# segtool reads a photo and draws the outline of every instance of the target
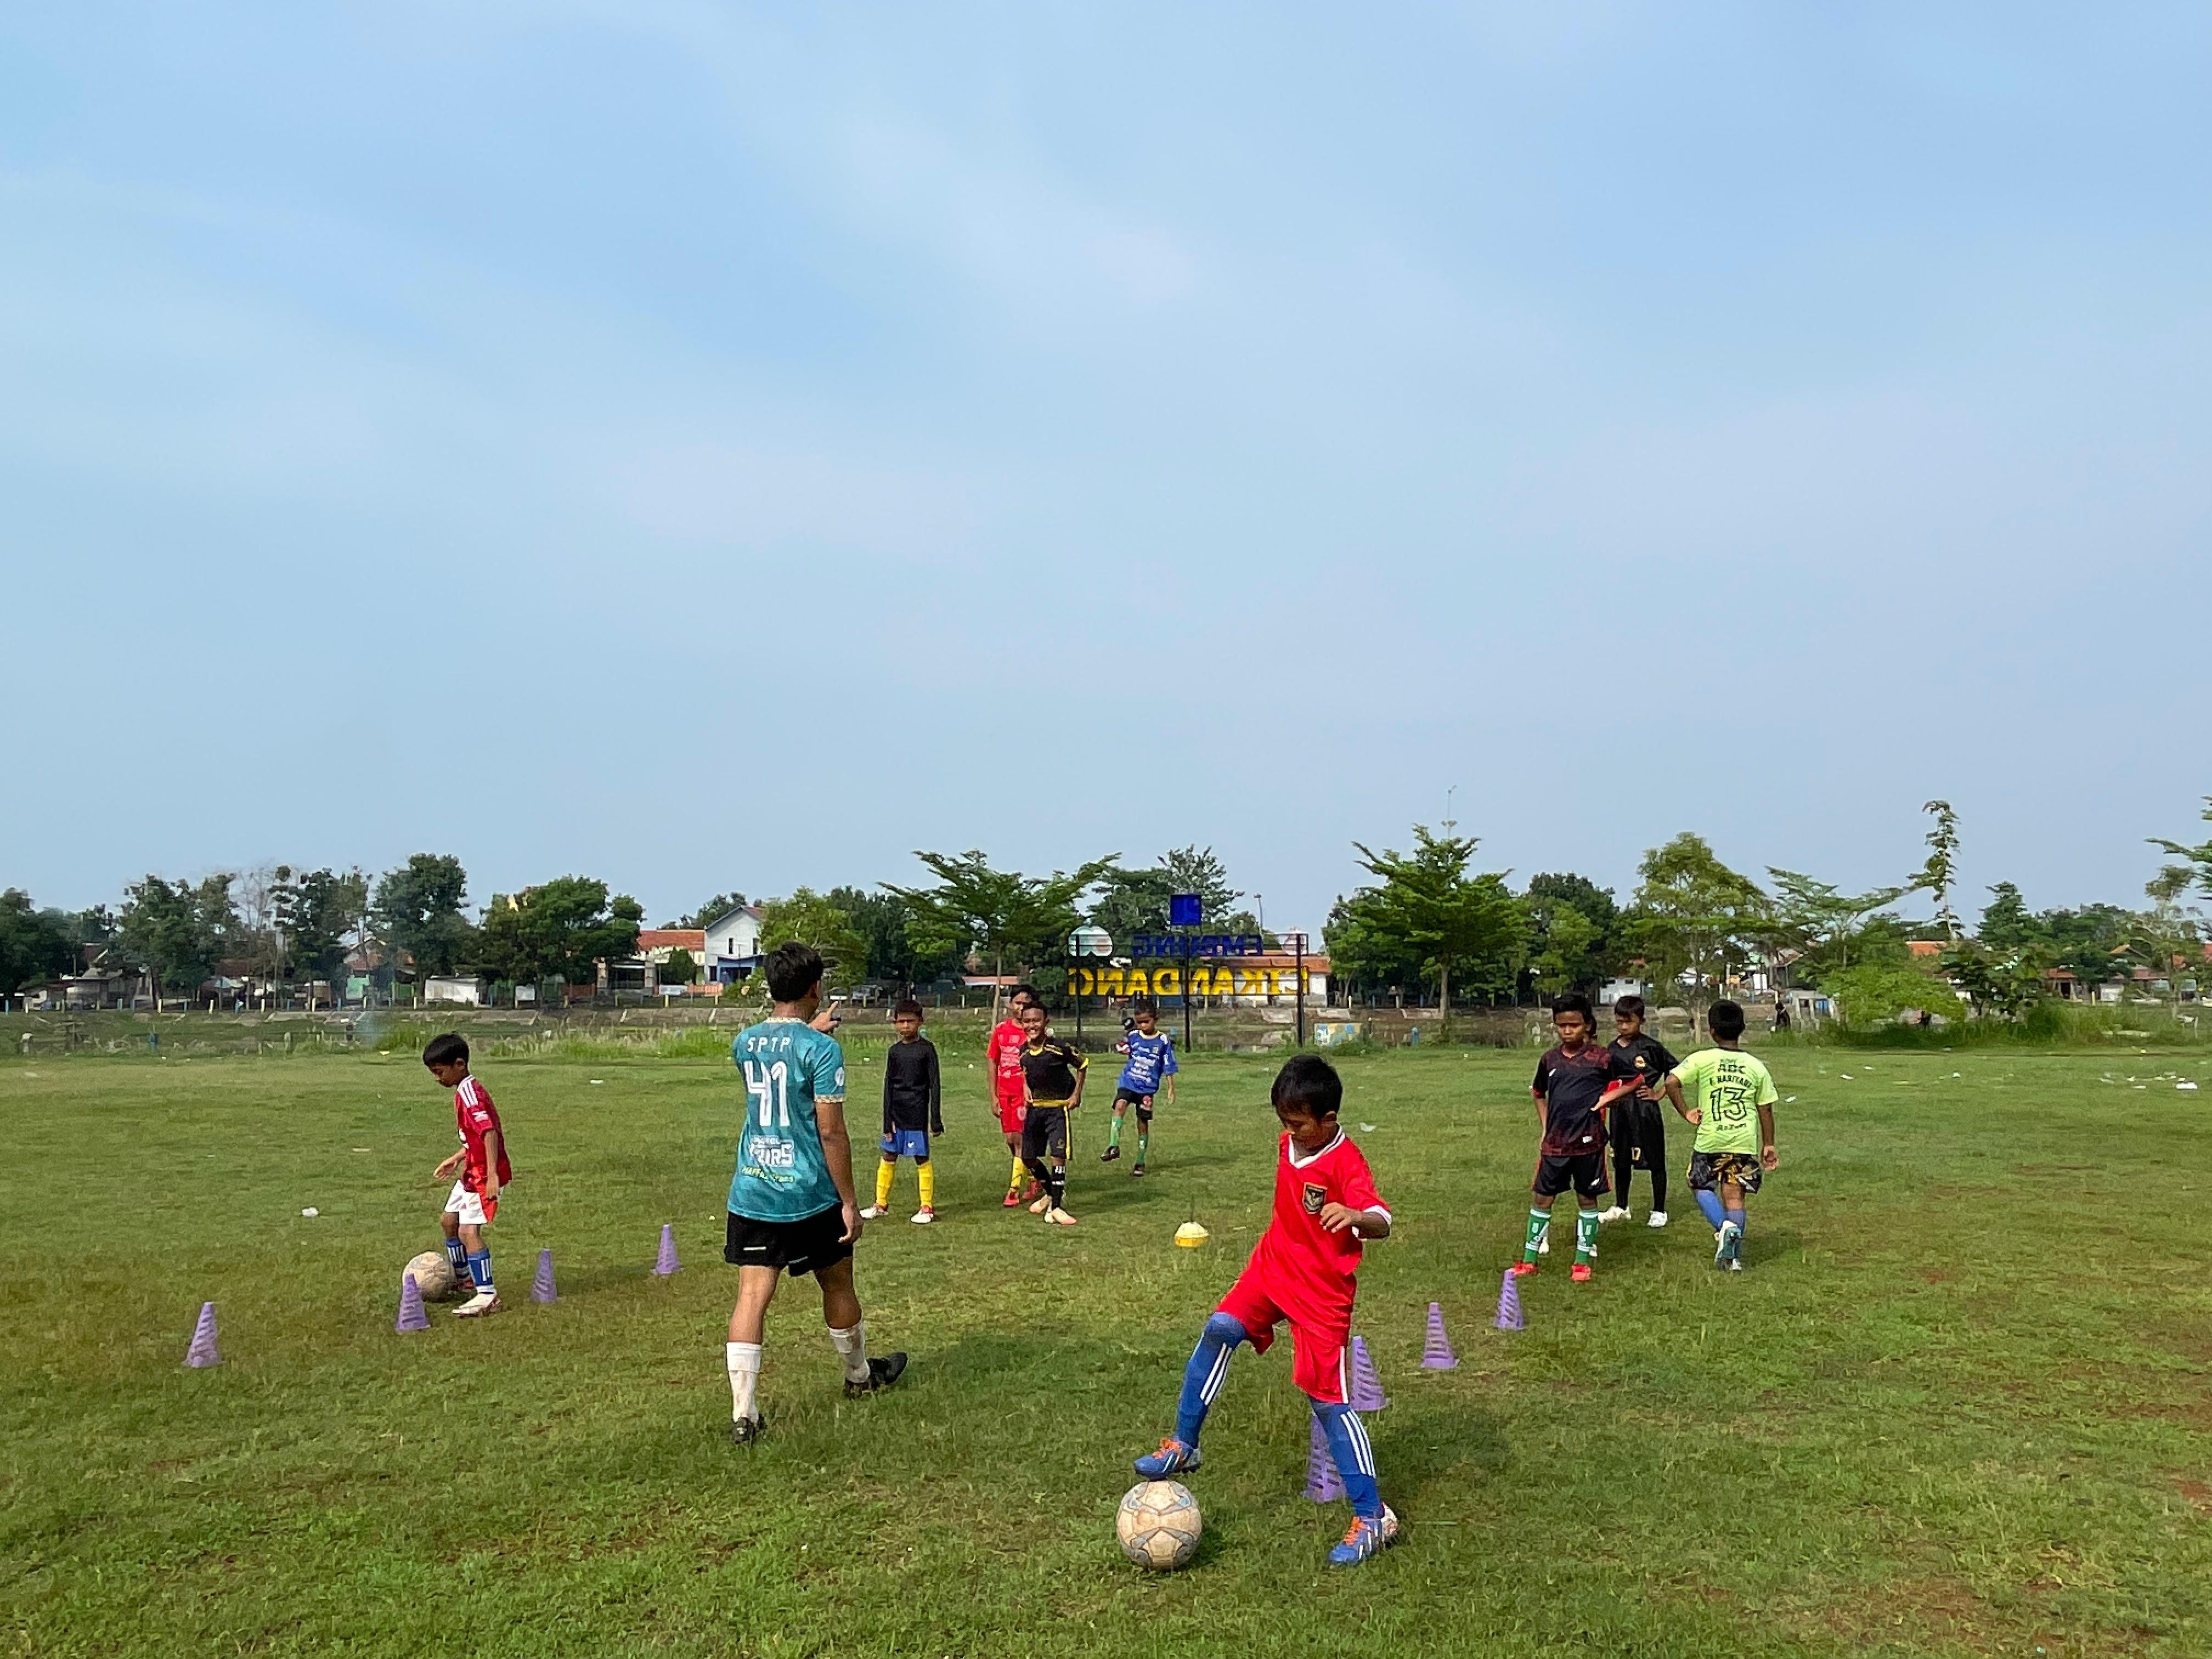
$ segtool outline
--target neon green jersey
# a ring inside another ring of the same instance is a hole
[[[1760,1150],[1756,1109],[1774,1104],[1778,1097],[1770,1072],[1760,1060],[1740,1050],[1714,1048],[1699,1050],[1681,1061],[1673,1073],[1682,1086],[1686,1104],[1701,1113],[1693,1145],[1695,1152],[1757,1154]]]

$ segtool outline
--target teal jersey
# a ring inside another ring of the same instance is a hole
[[[746,1108],[727,1204],[729,1212],[753,1219],[776,1222],[803,1220],[839,1206],[841,1200],[824,1158],[816,1114],[817,1102],[843,1102],[847,1085],[841,1048],[835,1040],[797,1018],[771,1018],[744,1030],[732,1043],[732,1058],[745,1080]]]

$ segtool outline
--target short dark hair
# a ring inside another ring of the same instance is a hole
[[[1024,981],[1014,985],[1008,994],[1009,1000],[1025,995],[1033,1002],[1042,1003],[1041,994],[1035,985]]]
[[[1027,1013],[1033,1011],[1049,1018],[1048,1012],[1044,1007],[1041,999],[1034,999],[1020,1011],[1024,1020]]]
[[[1613,1012],[1618,1015],[1640,1018],[1644,1017],[1647,1011],[1645,1001],[1640,995],[1631,994],[1621,996],[1613,1004]]]
[[[470,1060],[470,1049],[465,1039],[456,1033],[446,1033],[434,1037],[427,1043],[422,1053],[422,1060],[426,1066],[434,1067],[457,1063],[465,1066]]]
[[[1589,996],[1578,992],[1568,992],[1553,999],[1551,1011],[1555,1019],[1561,1014],[1569,1013],[1578,1014],[1586,1024],[1595,1025],[1592,1005]]]
[[[790,941],[774,949],[766,957],[764,968],[770,995],[776,1002],[796,1002],[820,983],[825,969],[821,954],[811,946],[798,941]]]
[[[1709,1028],[1716,1039],[1732,1041],[1741,1037],[1746,1024],[1745,1012],[1741,1005],[1733,1000],[1723,1000],[1714,1003],[1708,1012]]]
[[[1286,1061],[1279,1072],[1271,1089],[1271,1102],[1275,1108],[1293,1107],[1318,1120],[1336,1115],[1340,1109],[1343,1091],[1340,1077],[1327,1060],[1314,1054],[1297,1054]]]
[[[1134,1004],[1132,1009],[1133,1014],[1139,1015],[1151,1014],[1157,1017],[1158,1010],[1156,1004],[1151,999],[1139,999]]]
[[[901,1000],[895,1004],[891,1011],[894,1019],[909,1017],[918,1019],[924,1018],[924,1008],[917,1000],[908,998]]]

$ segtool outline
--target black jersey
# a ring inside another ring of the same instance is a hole
[[[1547,1111],[1541,1152],[1548,1156],[1570,1156],[1597,1152],[1605,1145],[1606,1136],[1597,1102],[1613,1083],[1634,1079],[1639,1074],[1632,1061],[1608,1048],[1588,1042],[1571,1054],[1558,1045],[1547,1051],[1537,1065],[1533,1083],[1534,1092],[1546,1101]]]
[[[1616,1037],[1609,1046],[1612,1051],[1627,1060],[1635,1068],[1639,1080],[1656,1092],[1665,1078],[1680,1062],[1656,1038],[1640,1033],[1633,1038]]]
[[[1060,1103],[1073,1097],[1077,1074],[1087,1068],[1087,1057],[1063,1040],[1047,1036],[1025,1046],[1022,1053],[1022,1066],[1030,1100],[1041,1103]]]
[[[896,1130],[921,1130],[941,1134],[939,1060],[933,1043],[925,1037],[912,1042],[896,1041],[890,1045],[885,1062],[882,1125],[885,1133]]]

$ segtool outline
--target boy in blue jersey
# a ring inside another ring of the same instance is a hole
[[[863,1227],[854,1190],[849,1138],[844,1118],[845,1074],[842,1049],[827,1033],[832,1019],[820,1012],[823,961],[812,948],[793,941],[770,951],[763,966],[774,1005],[769,1018],[743,1031],[732,1043],[732,1059],[745,1078],[746,1107],[729,1194],[725,1259],[740,1268],[739,1291],[728,1326],[726,1362],[732,1395],[732,1439],[740,1445],[754,1442],[764,1425],[757,1401],[766,1312],[783,1273],[816,1275],[832,1344],[841,1358],[848,1396],[869,1394],[896,1382],[908,1364],[903,1352],[871,1359],[866,1353],[862,1314],[853,1281],[853,1253]]]
[[[1101,1161],[1111,1162],[1120,1158],[1120,1139],[1130,1107],[1134,1106],[1139,1122],[1137,1152],[1130,1174],[1138,1178],[1146,1173],[1154,1099],[1164,1081],[1168,1102],[1172,1106],[1175,1097],[1175,1076],[1178,1069],[1171,1037],[1157,1030],[1157,1009],[1149,1000],[1138,1002],[1133,1011],[1133,1027],[1115,1048],[1127,1059],[1117,1082],[1108,1142]]]

